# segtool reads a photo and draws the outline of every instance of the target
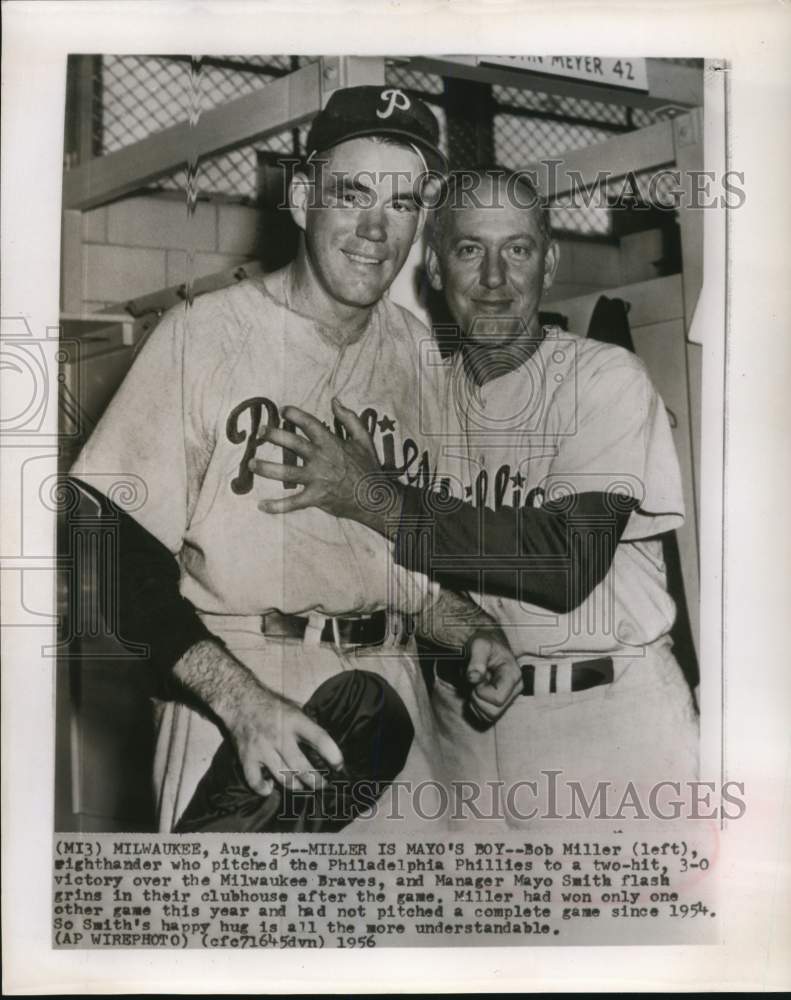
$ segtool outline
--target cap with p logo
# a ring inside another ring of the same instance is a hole
[[[380,135],[402,140],[418,147],[425,156],[429,169],[442,173],[447,172],[447,163],[439,147],[439,130],[437,121],[430,109],[418,98],[411,97],[396,87],[360,86],[342,89],[334,92],[323,110],[315,116],[308,135],[307,152],[309,156],[328,150],[342,142],[355,138]]]
[[[409,98],[403,91],[396,89],[386,89],[381,91],[380,98],[383,101],[387,100],[387,106],[385,110],[376,110],[377,117],[384,119],[389,118],[397,108],[407,111],[411,106],[411,102]]]

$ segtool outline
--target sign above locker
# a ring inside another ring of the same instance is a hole
[[[499,66],[557,77],[582,80],[631,90],[648,91],[648,85],[646,60],[639,58],[607,58],[596,56],[488,56],[480,58],[480,63]]]

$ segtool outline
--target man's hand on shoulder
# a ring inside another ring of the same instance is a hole
[[[248,785],[261,796],[269,796],[273,787],[272,778],[289,788],[312,789],[323,785],[323,780],[300,748],[300,743],[310,744],[331,767],[343,767],[342,753],[329,735],[302,712],[299,706],[263,686],[249,670],[214,640],[205,640],[191,647],[174,666],[174,675],[185,688],[203,702],[221,721],[234,744]],[[273,777],[265,776],[264,769]]]

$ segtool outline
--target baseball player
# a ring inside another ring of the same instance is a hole
[[[684,517],[679,470],[665,410],[640,360],[625,350],[541,326],[538,306],[557,269],[559,252],[534,189],[526,178],[486,170],[457,175],[430,229],[427,268],[433,288],[443,289],[462,336],[462,347],[447,370],[443,467],[459,503],[439,505],[424,491],[397,484],[403,522],[423,517],[432,537],[429,545],[410,549],[408,563],[471,593],[504,631],[521,668],[521,691],[488,730],[469,724],[469,681],[445,661],[437,660],[433,699],[450,780],[503,781],[508,821],[518,826],[551,812],[547,783],[525,784],[552,769],[591,793],[597,781],[609,780],[622,790],[629,782],[642,795],[660,780],[694,780],[697,767],[697,721],[691,696],[668,639],[676,610],[667,589],[659,534],[679,527]],[[313,501],[343,517],[353,517],[396,539],[396,553],[403,558],[398,521],[355,507],[353,483],[323,493],[308,471],[304,479]],[[346,442],[311,460],[318,472],[322,462],[339,464]],[[355,458],[369,478],[377,473],[356,451]]]
[[[341,393],[384,456],[417,454],[418,483],[431,487],[436,463],[432,448],[439,422],[439,397],[427,382],[418,387],[418,344],[428,333],[413,316],[384,297],[421,232],[424,215],[416,194],[427,168],[442,169],[435,118],[423,104],[392,88],[360,87],[336,92],[312,124],[307,145],[316,174],[297,173],[291,187],[292,213],[302,232],[297,259],[282,271],[206,295],[167,314],[150,337],[71,472],[77,481],[104,493],[121,475],[138,483],[144,500],[134,514],[139,527],[179,561],[175,635],[166,639],[166,655],[181,696],[165,705],[154,762],[161,830],[173,829],[226,734],[232,739],[247,784],[264,797],[272,791],[272,777],[308,789],[318,780],[303,747],[308,744],[334,769],[344,764],[338,744],[299,708],[326,679],[355,664],[383,674],[404,702],[416,731],[402,777],[416,783],[432,777],[436,751],[427,696],[415,659],[386,608],[416,615],[437,600],[438,585],[392,561],[390,541],[364,526],[307,508],[286,519],[262,515],[257,506],[264,498],[279,503],[302,481],[299,460],[310,453],[305,437],[281,443],[308,409],[332,427],[344,412],[332,400]],[[286,484],[255,478],[248,465],[256,458],[286,460]],[[149,606],[160,601],[161,585],[147,580],[138,590]],[[351,658],[361,645],[372,646],[371,656]],[[510,658],[500,648],[493,669]]]

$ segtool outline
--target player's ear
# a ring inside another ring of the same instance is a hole
[[[423,234],[430,221],[430,213],[435,211],[443,192],[442,179],[439,175],[429,173],[420,176],[417,200],[419,208],[418,222],[412,244],[416,243]]]
[[[544,255],[544,264],[543,291],[547,291],[551,286],[554,280],[558,268],[560,256],[560,249],[557,241],[551,239],[546,247]]]
[[[289,189],[289,207],[293,220],[299,228],[304,231],[306,227],[306,214],[311,195],[312,186],[306,174],[299,172],[295,172],[290,182]]]
[[[439,257],[435,247],[429,244],[426,251],[425,264],[425,268],[432,288],[436,291],[441,291],[443,287]]]

